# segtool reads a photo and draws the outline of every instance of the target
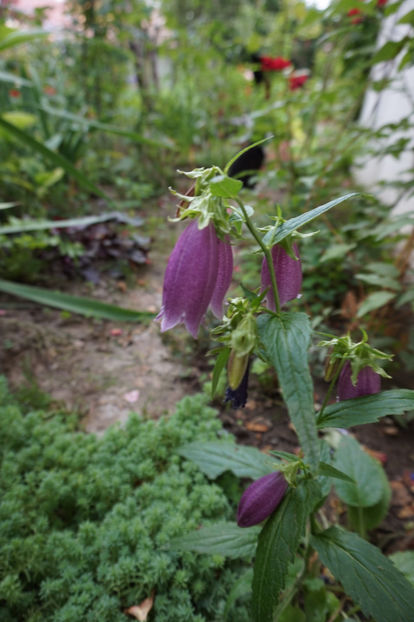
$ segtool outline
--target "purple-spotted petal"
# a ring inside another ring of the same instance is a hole
[[[223,301],[231,282],[233,270],[233,255],[231,245],[226,241],[219,240],[218,241],[218,264],[217,277],[211,301],[211,308],[216,317],[221,319],[223,315]]]
[[[288,485],[282,473],[280,472],[273,472],[262,477],[255,481],[246,489],[241,498],[238,508],[237,522],[240,527],[249,527],[260,523],[274,511],[281,501],[286,492]]]
[[[341,371],[337,387],[337,394],[339,401],[355,398],[377,393],[381,390],[381,380],[379,374],[374,371],[371,367],[365,367],[358,373],[356,385],[354,386],[351,379],[352,371],[350,362],[348,360]]]
[[[278,289],[280,305],[282,306],[287,302],[297,297],[300,291],[302,282],[302,271],[297,244],[293,244],[294,253],[298,259],[296,260],[290,257],[281,245],[275,245],[271,251]],[[261,274],[262,291],[268,288],[267,300],[267,304],[270,309],[276,311],[270,273],[266,260],[263,259]]]

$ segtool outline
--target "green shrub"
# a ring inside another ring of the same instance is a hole
[[[208,482],[195,465],[179,458],[174,451],[180,444],[197,439],[213,440],[222,429],[214,410],[206,406],[206,398],[201,395],[185,398],[178,404],[174,416],[156,421],[146,421],[133,414],[124,428],[112,427],[101,439],[73,429],[73,420],[34,411],[24,416],[2,382],[0,388],[1,467],[0,472],[0,617],[2,621],[48,622],[119,622],[127,620],[124,609],[139,603],[155,591],[155,603],[148,620],[159,622],[222,621],[226,599],[242,568],[240,564],[226,562],[223,557],[171,551],[167,545],[172,538],[219,519],[231,519],[233,511],[221,487]],[[249,618],[246,609],[238,608],[227,619],[247,622]]]

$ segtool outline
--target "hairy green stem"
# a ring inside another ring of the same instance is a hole
[[[329,399],[338,379],[340,373],[347,359],[343,359],[337,369],[328,388],[327,392],[324,399],[320,410],[318,413],[318,417],[321,417],[328,403]]]
[[[244,204],[238,199],[236,200],[243,213],[245,223],[249,230],[252,235],[260,247],[265,257],[268,266],[271,279],[272,286],[275,305],[277,315],[280,314],[281,309],[275,273],[272,256],[270,249],[266,247],[246,211]]]

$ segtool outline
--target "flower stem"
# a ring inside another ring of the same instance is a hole
[[[273,261],[270,249],[266,247],[246,211],[244,204],[238,199],[236,200],[243,213],[244,219],[247,227],[254,238],[260,247],[265,257],[268,267],[271,279],[272,286],[276,312],[279,315],[281,310],[276,278]]]
[[[321,408],[318,413],[318,417],[319,419],[322,415],[327,405],[333,389],[336,383],[340,373],[347,359],[343,359],[337,369],[328,388],[327,392],[323,401]]]

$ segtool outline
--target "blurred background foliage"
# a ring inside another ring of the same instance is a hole
[[[253,188],[244,190],[264,224],[280,204],[286,218],[312,208],[358,186],[351,174],[359,162],[385,150],[381,138],[388,136],[386,151],[397,159],[410,142],[398,132],[413,132],[412,114],[376,130],[361,126],[358,120],[367,88],[380,92],[390,86],[387,80],[375,81],[371,69],[378,61],[390,61],[401,71],[413,63],[413,38],[409,36],[378,49],[375,42],[383,20],[405,5],[402,0],[389,4],[383,1],[335,0],[322,10],[301,1],[273,0],[220,2],[216,0],[66,0],[63,23],[56,29],[47,22],[48,8],[39,8],[29,15],[17,0],[3,3],[0,16],[0,177],[2,191],[0,217],[0,269],[2,277],[36,284],[52,249],[62,259],[78,266],[85,254],[85,243],[59,229],[27,230],[27,222],[57,220],[116,211],[146,218],[155,198],[176,182],[176,169],[215,164],[223,166],[233,154],[252,141],[272,136],[265,148],[266,159]],[[301,250],[304,272],[304,301],[316,327],[342,330],[364,327],[374,331],[380,344],[404,353],[406,366],[414,367],[410,354],[414,337],[406,329],[414,299],[410,258],[414,240],[411,214],[395,217],[389,204],[363,194],[352,204],[346,204],[318,223],[320,234],[303,241]],[[261,57],[286,59],[291,63],[284,70],[262,71]],[[256,266],[245,264],[240,271],[241,280],[255,288]],[[395,180],[403,196],[411,191],[413,174],[407,181]],[[150,223],[142,225],[147,235],[154,236]],[[138,250],[145,254],[149,247],[142,244]],[[410,23],[410,12],[400,21]],[[24,233],[16,231],[21,223]]]

